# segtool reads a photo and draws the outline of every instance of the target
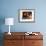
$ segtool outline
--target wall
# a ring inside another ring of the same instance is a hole
[[[45,22],[46,18],[46,5],[45,7],[46,3],[46,0],[18,0],[20,1],[16,0],[1,0],[1,15],[0,16],[2,16],[6,18],[7,17],[13,17],[15,20],[14,26],[11,27],[11,31],[14,31],[12,32],[17,31],[23,31],[21,32],[26,31],[31,31],[29,32],[33,31],[37,31],[44,32],[46,31],[46,20]],[[20,23],[18,22],[18,18],[19,14],[18,16],[18,10],[21,9],[25,9],[23,8],[35,9],[35,23]],[[1,29],[2,31],[3,32],[8,31],[8,27],[6,25],[2,25]]]

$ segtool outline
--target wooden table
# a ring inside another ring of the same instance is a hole
[[[39,35],[25,35],[26,32],[11,32],[11,35],[8,35],[6,31],[4,34],[4,46],[43,46],[43,35],[39,32],[34,32],[32,33],[37,33]]]

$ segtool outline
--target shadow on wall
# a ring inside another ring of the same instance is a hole
[[[2,31],[2,26],[5,22],[5,17],[4,16],[0,16],[0,46],[3,46],[3,35],[4,33]]]

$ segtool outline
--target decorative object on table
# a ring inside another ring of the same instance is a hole
[[[14,25],[14,18],[5,18],[5,25],[9,25],[9,30],[8,34],[11,35],[10,30],[10,26],[13,25]]]
[[[35,22],[35,9],[20,9],[19,12],[20,16],[19,17],[19,22]]]
[[[34,32],[35,33],[31,32],[26,32],[25,35],[38,35],[38,34]]]

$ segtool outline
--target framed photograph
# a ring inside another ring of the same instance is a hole
[[[19,22],[35,22],[35,9],[20,9],[19,12]]]

